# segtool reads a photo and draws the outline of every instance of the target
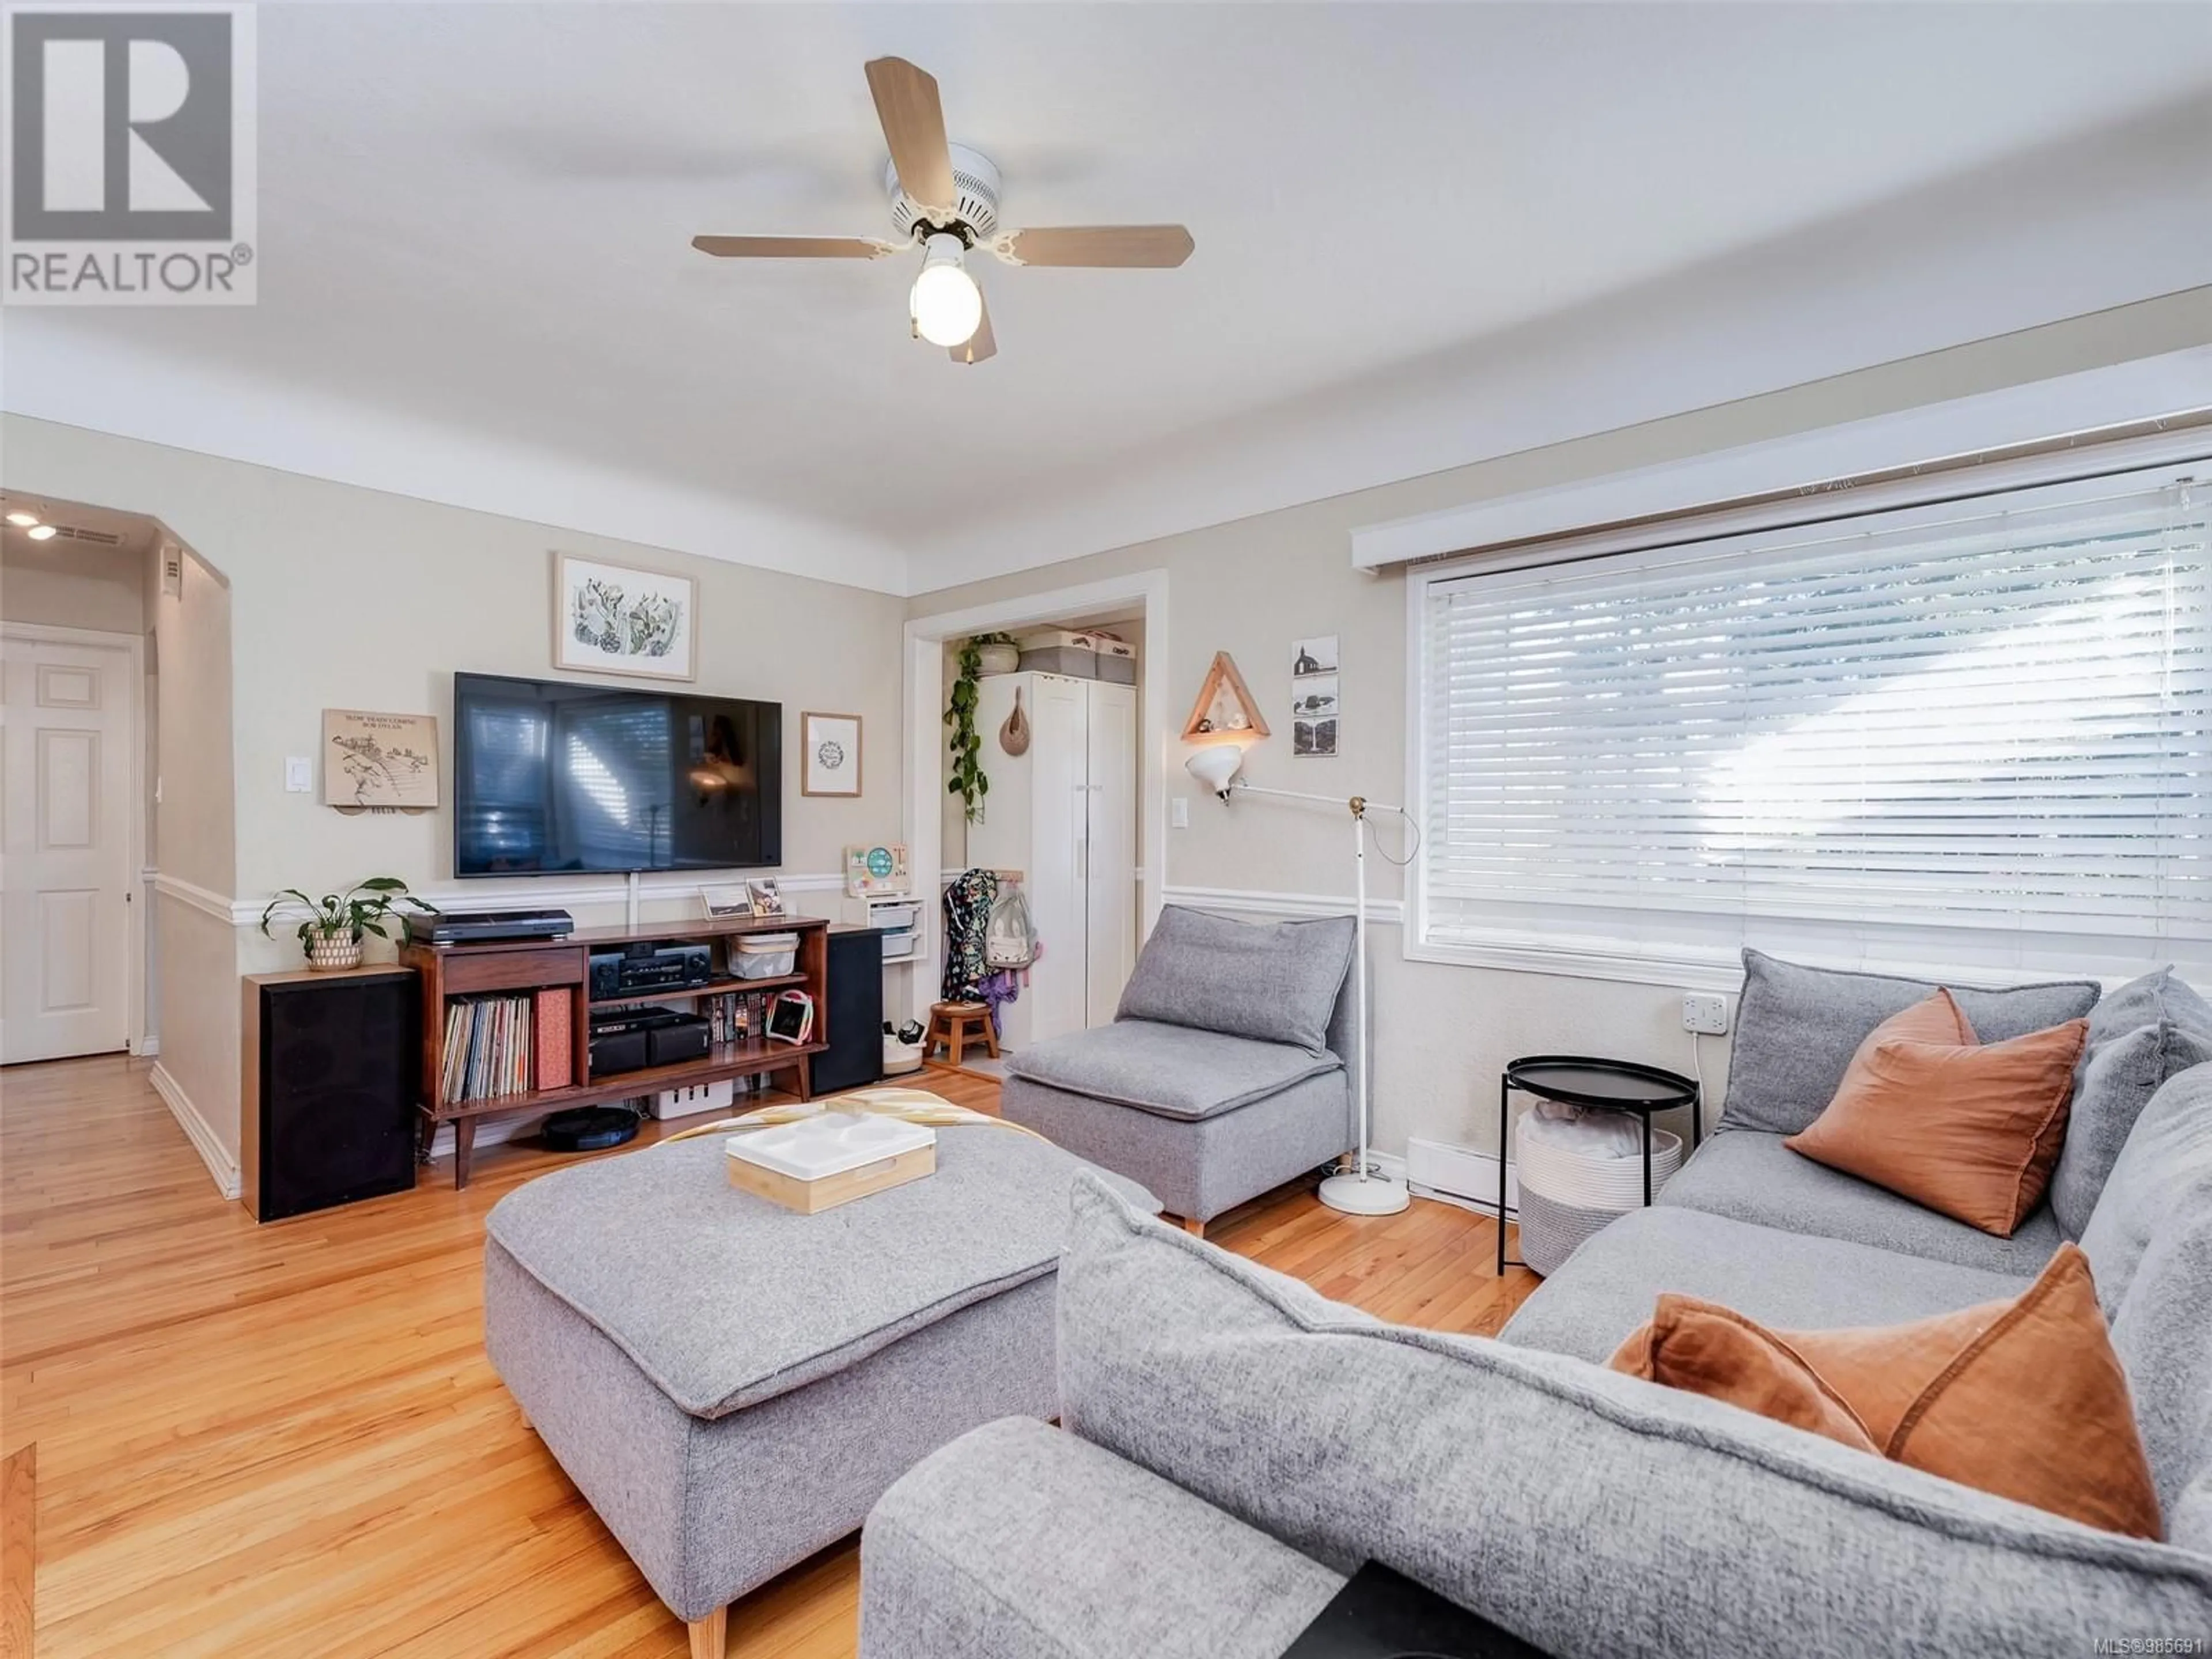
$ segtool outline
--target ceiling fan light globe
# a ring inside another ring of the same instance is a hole
[[[928,238],[924,264],[910,291],[910,313],[917,333],[933,344],[947,348],[962,345],[974,336],[981,321],[983,307],[980,289],[964,269],[963,249],[957,237],[940,234]]]

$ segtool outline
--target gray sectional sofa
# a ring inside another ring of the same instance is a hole
[[[1583,1245],[1492,1341],[1390,1327],[1140,1215],[1102,1187],[1079,1182],[1058,1287],[1059,1430],[1016,1419],[986,1425],[927,1459],[887,1492],[864,1530],[861,1654],[878,1659],[1273,1659],[1363,1559],[1381,1560],[1558,1656],[1858,1656],[1902,1649],[2078,1656],[2100,1641],[2212,1641],[2212,1010],[2168,975],[2142,980],[2097,1004],[2052,1200],[2010,1240],[1997,1240],[1796,1157],[1779,1139],[1826,1103],[1860,1036],[1931,988],[1909,981],[1820,974],[1750,957],[1724,1124],[1649,1209],[1623,1218]],[[2165,1515],[2164,1543],[2100,1532],[1711,1401],[1609,1371],[1601,1364],[1669,1289],[1709,1297],[1786,1328],[1889,1322],[2016,1294],[2067,1237],[2086,1251],[2133,1398]],[[1985,1040],[2073,1018],[2098,1000],[2094,984],[1960,994]]]

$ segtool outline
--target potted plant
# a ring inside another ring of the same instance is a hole
[[[973,636],[968,642],[977,649],[981,675],[992,676],[1012,672],[1018,671],[1020,653],[1018,643],[1011,633],[996,632]]]
[[[276,913],[289,901],[306,907],[310,916],[296,929],[312,969],[340,970],[359,967],[362,958],[364,931],[388,939],[393,936],[383,921],[401,903],[428,913],[434,908],[407,894],[405,884],[397,878],[378,877],[364,879],[342,895],[330,894],[317,901],[296,889],[284,890],[270,901],[259,921],[263,934],[273,938],[270,924]]]
[[[978,680],[987,672],[1008,672],[1018,666],[1019,647],[1011,635],[1000,632],[968,637],[958,652],[958,673],[951,691],[943,722],[953,729],[949,745],[953,769],[946,790],[962,797],[968,821],[979,819],[982,796],[988,793],[988,781],[980,762],[981,741],[974,723],[979,698]]]

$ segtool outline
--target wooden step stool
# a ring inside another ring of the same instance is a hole
[[[924,1059],[927,1060],[940,1045],[945,1049],[949,1063],[956,1067],[961,1064],[964,1045],[979,1038],[989,1055],[995,1058],[1000,1052],[989,1004],[980,1001],[939,1001],[933,1005],[923,1046]]]

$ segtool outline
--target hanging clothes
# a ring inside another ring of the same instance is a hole
[[[994,1031],[1003,1031],[1001,1012],[1004,1005],[1018,999],[1024,969],[1002,969],[991,970],[977,987],[980,998],[988,1005]]]
[[[986,960],[985,947],[990,915],[998,896],[1000,883],[995,872],[988,869],[968,869],[948,884],[944,898],[946,949],[941,994],[945,1000],[969,1001],[982,1000],[982,985],[991,972]]]

